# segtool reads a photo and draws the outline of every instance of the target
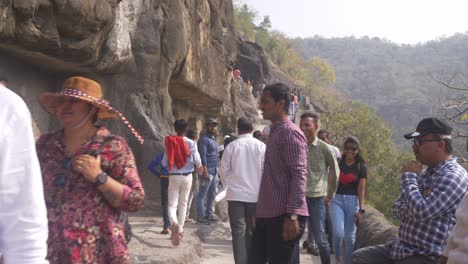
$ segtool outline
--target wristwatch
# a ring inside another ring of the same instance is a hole
[[[287,217],[292,220],[295,221],[298,219],[298,215],[296,214],[288,214]]]
[[[365,210],[363,209],[359,209],[359,213],[364,214],[365,212]]]
[[[96,182],[94,183],[95,187],[97,187],[101,185],[106,183],[108,179],[108,175],[104,172],[101,172],[96,178]]]

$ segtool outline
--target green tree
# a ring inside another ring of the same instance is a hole
[[[259,28],[265,30],[267,30],[271,29],[271,21],[269,16],[267,15],[268,16],[264,16],[263,21],[259,24]]]
[[[234,11],[234,25],[237,31],[244,35],[244,37],[250,40],[254,40],[255,36],[255,30],[256,26],[254,22],[257,16],[257,12],[253,9],[252,9],[246,4],[244,4],[240,6],[235,6]]]
[[[322,87],[328,87],[336,82],[336,75],[334,70],[332,66],[325,60],[319,57],[313,57],[306,62],[308,85]]]

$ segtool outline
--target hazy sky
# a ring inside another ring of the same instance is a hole
[[[357,37],[365,36],[385,38],[394,42],[413,44],[435,39],[442,36],[450,36],[457,32],[463,33],[468,31],[468,0],[280,0],[234,0],[235,3],[244,2],[255,8],[260,16],[269,15],[272,21],[272,27],[292,37],[310,37],[316,35],[327,37],[340,37],[353,35]]]

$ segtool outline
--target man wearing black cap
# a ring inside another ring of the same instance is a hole
[[[452,141],[451,136],[452,128],[443,120],[436,118],[426,118],[419,122],[415,132],[404,135],[405,139],[413,139],[413,149],[416,160],[403,165],[401,177],[401,194],[393,206],[393,214],[402,221],[399,230],[399,237],[382,245],[367,247],[356,251],[352,256],[352,263],[437,263],[447,242],[447,238],[455,223],[455,210],[468,189],[468,175],[466,170],[456,162],[456,158],[452,158]],[[422,172],[422,165],[426,165],[427,169]]]

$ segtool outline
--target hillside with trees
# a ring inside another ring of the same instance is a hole
[[[291,40],[291,44],[304,60],[319,56],[324,59],[336,70],[336,81],[335,88],[345,93],[351,98],[365,103],[376,109],[378,115],[391,124],[394,132],[392,139],[399,144],[404,143],[400,136],[406,131],[412,130],[419,119],[432,115],[442,115],[454,118],[460,129],[467,124],[461,120],[466,112],[466,89],[452,90],[446,86],[466,87],[466,80],[462,73],[468,73],[468,34],[457,34],[453,36],[417,45],[399,45],[382,39],[365,37],[357,39],[353,37],[325,39],[317,36],[312,38],[302,39],[298,38]],[[463,104],[457,109],[459,115],[447,114],[446,104],[458,97],[458,105]],[[460,139],[457,143],[463,150],[466,143]]]

